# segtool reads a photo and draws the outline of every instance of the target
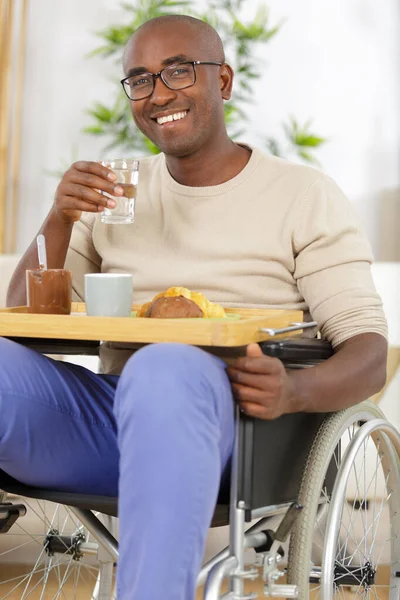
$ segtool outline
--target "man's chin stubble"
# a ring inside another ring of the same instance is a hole
[[[175,144],[171,139],[168,144],[159,144],[159,145],[155,142],[157,146],[164,154],[168,156],[172,156],[176,158],[184,158],[192,154],[195,150],[195,149],[192,143],[182,144],[182,140],[177,140]]]

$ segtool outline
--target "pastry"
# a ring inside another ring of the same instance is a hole
[[[137,313],[137,317],[160,318],[222,318],[226,317],[223,307],[217,304],[209,302],[207,298],[200,292],[193,292],[186,288],[182,287],[172,287],[164,292],[157,294],[152,301],[144,304]]]

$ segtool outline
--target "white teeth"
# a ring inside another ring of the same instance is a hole
[[[174,121],[182,119],[187,115],[187,111],[185,111],[163,117],[157,118],[157,122],[160,126],[161,125],[165,123]]]

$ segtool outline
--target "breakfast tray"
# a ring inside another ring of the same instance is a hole
[[[299,334],[302,330],[299,325],[304,317],[302,311],[292,310],[277,310],[238,308],[226,308],[228,319],[159,319],[128,317],[124,318],[90,317],[85,314],[85,304],[72,302],[72,315],[54,315],[28,314],[26,306],[4,309],[0,309],[0,336],[4,337],[32,339],[79,340],[139,343],[175,342],[203,346],[233,347],[242,346],[252,342],[260,342],[272,338]],[[136,311],[140,307],[134,305],[131,310]]]

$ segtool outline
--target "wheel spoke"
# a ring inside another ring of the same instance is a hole
[[[366,539],[370,529],[372,526],[371,524],[371,527],[367,530],[369,531],[364,531],[364,536],[360,541],[358,545],[359,547],[365,539]],[[350,558],[350,560],[351,562],[354,558],[355,552],[356,554],[358,547]],[[365,554],[363,558],[366,562],[368,560],[368,556],[366,555]],[[385,505],[388,500],[389,500],[390,496],[390,494],[386,500],[385,501]],[[387,485],[388,475],[385,482],[385,486]],[[379,514],[381,514],[382,508],[384,507],[382,507]],[[383,503],[383,498],[382,501]]]
[[[31,516],[22,526],[20,519],[14,524],[9,534],[4,534],[8,544],[0,554],[0,559],[6,556],[9,562],[13,552],[26,552],[30,547],[34,553],[37,548],[35,557],[29,568],[19,574],[17,566],[13,567],[13,572],[9,572],[10,577],[0,582],[0,596],[2,600],[12,600],[16,598],[23,600],[29,600],[34,597],[40,600],[47,600],[53,597],[58,600],[71,600],[81,594],[83,589],[93,590],[99,573],[98,563],[91,563],[96,559],[92,555],[80,557],[77,561],[68,551],[75,552],[75,544],[79,545],[79,540],[75,537],[80,534],[86,543],[91,537],[84,526],[69,508],[48,502],[21,498]],[[52,556],[48,556],[46,540],[50,542],[50,553],[52,541],[56,553]],[[32,531],[35,526],[36,530]]]

